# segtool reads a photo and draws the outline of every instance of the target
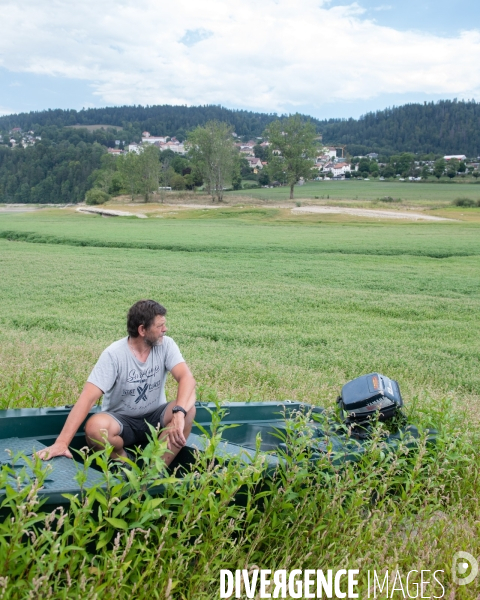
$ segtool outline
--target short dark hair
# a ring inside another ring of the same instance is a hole
[[[127,316],[127,330],[130,337],[135,338],[139,336],[138,329],[141,324],[147,329],[151,326],[156,316],[165,316],[167,312],[166,308],[154,300],[140,300],[133,305],[129,310]]]

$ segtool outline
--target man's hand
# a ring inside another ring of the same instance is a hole
[[[36,456],[37,456],[42,460],[49,460],[52,458],[60,456],[64,456],[70,459],[74,458],[73,457],[67,445],[61,442],[57,441],[51,446],[36,452]]]
[[[185,417],[182,412],[178,412],[173,414],[171,422],[167,425],[167,446],[169,450],[173,450],[173,447],[180,448],[186,445],[186,440],[184,435],[185,421]]]

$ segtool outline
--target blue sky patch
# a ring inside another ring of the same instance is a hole
[[[92,85],[87,81],[82,80],[20,72],[12,72],[0,66],[0,114],[6,111],[25,112],[59,108],[64,109],[71,108],[79,110],[83,108],[105,106],[98,97],[94,96]]]
[[[464,0],[460,3],[455,3],[449,0],[357,0],[356,4],[365,10],[364,14],[358,17],[373,20],[379,25],[391,27],[397,30],[416,30],[443,36],[451,36],[456,35],[463,30],[480,29],[479,19],[480,15],[480,5],[478,0]],[[333,0],[326,5],[330,7],[354,4],[346,0]]]
[[[191,47],[204,40],[207,39],[213,35],[213,32],[205,29],[200,28],[198,29],[190,30],[186,30],[185,34],[179,41],[187,47]]]

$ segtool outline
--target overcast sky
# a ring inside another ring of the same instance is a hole
[[[389,106],[449,98],[480,99],[480,2],[472,0],[456,3],[449,0],[362,0],[352,3],[347,0],[175,0],[84,0],[77,2],[62,0],[0,0],[2,31],[0,38],[0,114],[51,108],[75,108],[130,104],[220,104],[227,107],[270,112],[303,112],[319,118],[359,116],[363,113]]]

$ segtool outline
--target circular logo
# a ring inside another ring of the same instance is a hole
[[[478,573],[479,568],[477,560],[469,552],[459,551],[454,554],[452,562],[452,570],[451,570],[453,582],[459,585],[466,585],[470,583],[474,580]]]

